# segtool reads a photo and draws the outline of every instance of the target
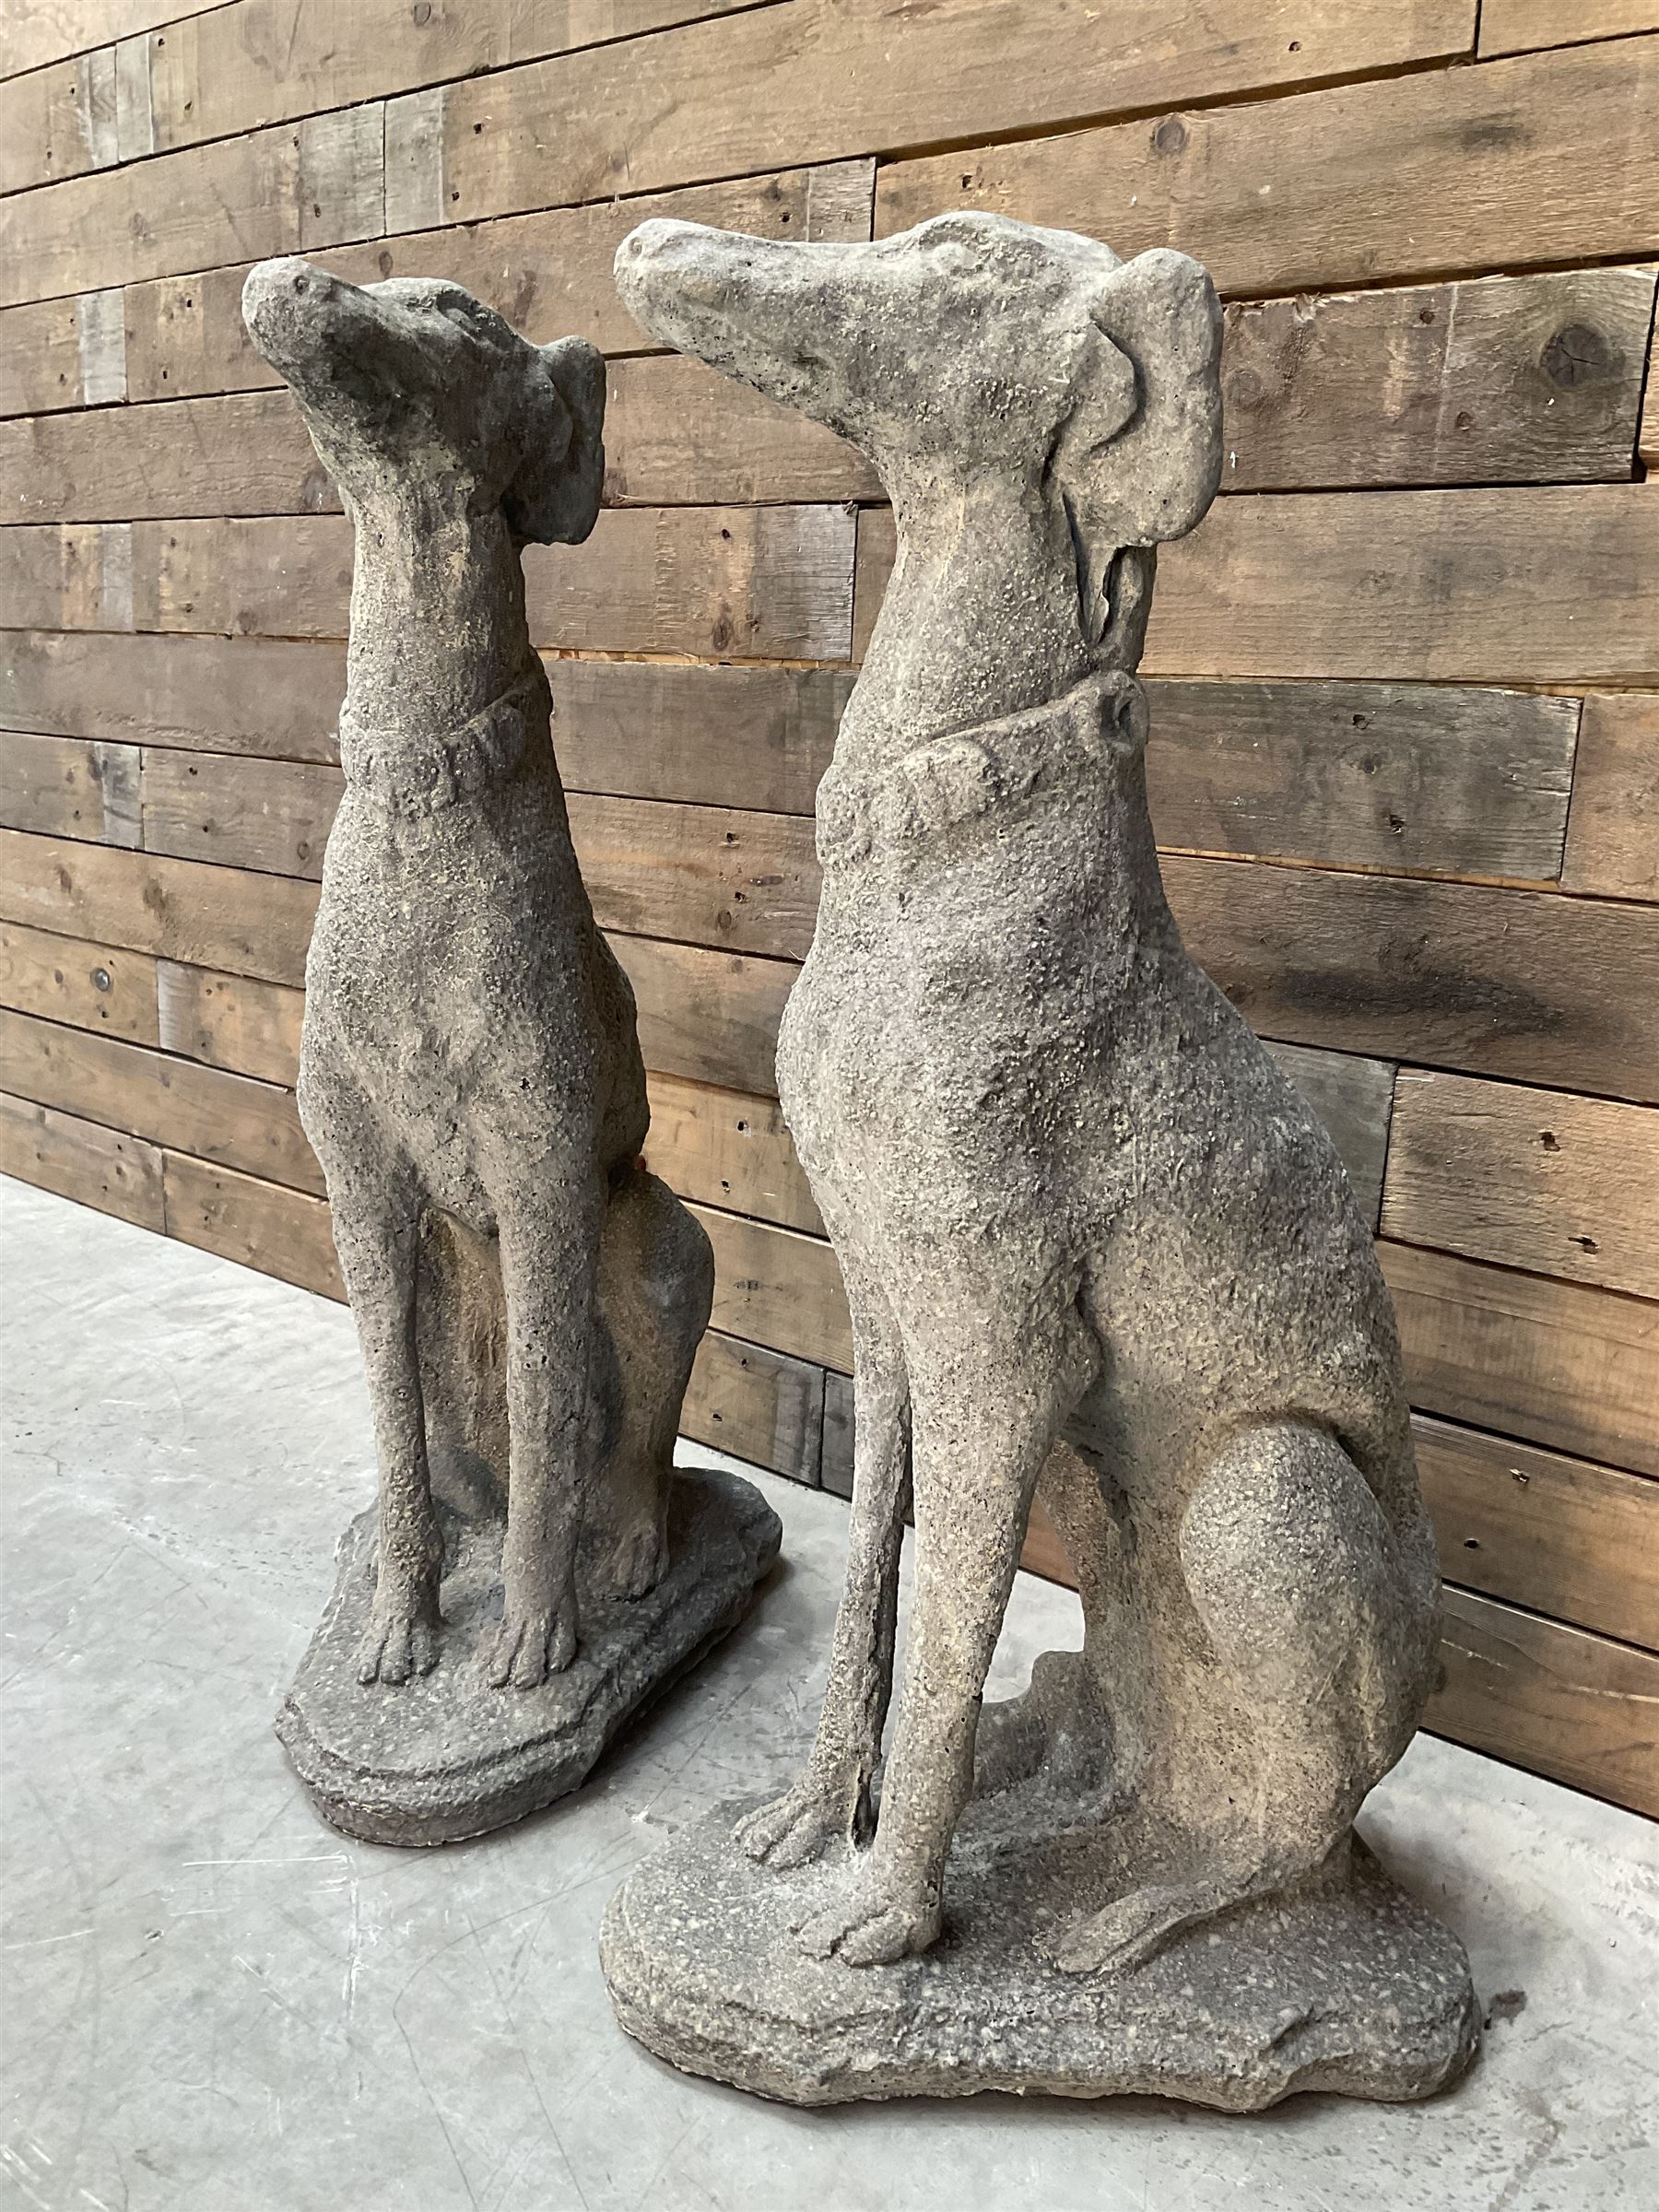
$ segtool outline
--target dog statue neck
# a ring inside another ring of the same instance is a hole
[[[1072,535],[1064,504],[1042,482],[1017,477],[981,481],[942,493],[935,483],[892,487],[898,539],[896,561],[861,674],[843,718],[837,753],[851,767],[877,769],[927,739],[1039,708],[1109,664],[1108,654],[1085,637]]]
[[[402,488],[347,503],[357,532],[347,671],[347,707],[356,725],[375,732],[379,746],[418,757],[436,748],[526,677],[535,665],[526,619],[520,549],[498,507],[477,512],[459,504],[452,488],[441,501]]]

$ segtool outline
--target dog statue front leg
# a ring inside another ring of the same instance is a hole
[[[875,1841],[833,1900],[806,1917],[798,1932],[803,1949],[818,1958],[837,1955],[854,1966],[885,1963],[930,1947],[941,1932],[945,1865],[954,1831],[971,1788],[975,1738],[983,1687],[1018,1566],[1034,1487],[1057,1430],[1077,1404],[1087,1350],[1070,1317],[1058,1324],[1046,1379],[1037,1327],[1017,1345],[962,1344],[926,1378],[912,1368],[917,1570],[899,1727],[886,1772]]]
[[[908,1383],[899,1335],[884,1298],[856,1266],[843,1265],[854,1335],[854,1478],[846,1579],[833,1637],[827,1688],[812,1750],[801,1777],[786,1794],[747,1816],[736,1828],[737,1841],[750,1856],[778,1869],[805,1865],[839,1839],[865,1841],[874,1828],[869,1788],[879,1753],[892,1683],[898,1576],[910,1481],[910,1414]]]
[[[430,1495],[416,1331],[416,1295],[418,1203],[412,1192],[372,1174],[351,1174],[335,1151],[327,1164],[335,1241],[363,1354],[375,1433],[380,1477],[375,1596],[358,1654],[359,1680],[396,1685],[430,1671],[437,1660],[442,1547]]]
[[[572,1215],[543,1207],[501,1214],[500,1241],[507,1335],[506,1380],[510,1435],[508,1516],[502,1558],[503,1617],[487,1672],[494,1687],[535,1688],[569,1665],[575,1653],[578,1629],[574,1570],[582,1511],[598,1221],[596,1205]]]

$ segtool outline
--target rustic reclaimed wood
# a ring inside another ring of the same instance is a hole
[[[1319,0],[1297,11],[1296,35],[1285,37],[1282,13],[1252,0],[1215,0],[1196,15],[1182,0],[1122,0],[1103,38],[1060,0],[948,0],[904,19],[904,66],[895,68],[883,0],[787,0],[784,4],[387,102],[388,177],[409,218],[389,220],[388,229],[417,227],[442,207],[456,220],[755,171],[775,165],[778,145],[810,162],[1019,131],[1471,52],[1474,41],[1474,0]]]
[[[1654,271],[1647,268],[1579,270],[1318,298],[1304,296],[1228,309],[1222,380],[1226,422],[1223,490],[1615,480],[1630,477],[1654,296]]]
[[[707,1445],[814,1487],[818,1483],[822,1444],[824,1371],[807,1362],[710,1330],[700,1344],[682,1412],[682,1432]]]
[[[323,1200],[228,1168],[211,1166],[182,1152],[168,1150],[163,1156],[167,1233],[178,1240],[337,1300],[344,1298],[326,1205]]]
[[[301,1131],[292,1091],[111,1037],[0,1011],[0,1090],[56,1110],[77,1112],[106,1126],[294,1188],[323,1194],[323,1173]]]
[[[691,1082],[677,1077],[655,1074],[648,1080],[652,1122],[644,1154],[646,1164],[687,1198],[822,1237],[824,1230],[776,1100]]]
[[[1390,1064],[1352,1055],[1272,1042],[1267,1047],[1324,1123],[1340,1157],[1367,1224],[1375,1230],[1382,1202],[1395,1071]]]
[[[0,918],[180,960],[288,982],[300,982],[316,903],[316,886],[272,876],[0,830]]]
[[[239,976],[163,959],[155,964],[157,1041],[165,1049],[218,1066],[293,1088],[297,1080],[304,994],[298,987]]]
[[[1361,497],[1295,495],[1218,501],[1200,530],[1164,553],[1146,652],[1149,674],[1368,677],[1499,683],[1659,683],[1659,505],[1645,486],[1559,488],[1373,492]]]
[[[1630,694],[1591,695],[1583,703],[1562,880],[1571,892],[1659,902],[1659,695]]]
[[[52,0],[52,5],[9,6],[0,18],[0,79],[71,57],[99,44],[172,24],[182,18],[220,4],[220,0]]]
[[[877,182],[877,232],[882,236],[948,209],[969,206],[1099,235],[1123,255],[1170,245],[1202,258],[1225,295],[1282,294],[1651,254],[1659,241],[1659,135],[1652,127],[1659,80],[1659,39],[1622,41],[1312,91],[1271,102],[1227,104],[884,166]],[[1583,116],[1595,116],[1596,159],[1583,159]]]
[[[154,1147],[81,1117],[0,1095],[0,1171],[157,1232],[165,1229],[162,1155]]]
[[[1422,1409],[1618,1467],[1659,1476],[1659,1304],[1385,1241],[1378,1248],[1398,1314],[1412,1403]]]
[[[0,826],[134,847],[141,842],[139,812],[139,752],[135,747],[76,738],[13,734],[0,737]]]
[[[1568,1621],[1650,1648],[1659,1648],[1659,1481],[1421,1417],[1414,1423],[1418,1463],[1446,1579]]]
[[[80,300],[76,298],[58,298],[0,311],[0,418],[18,417],[96,404],[88,394],[83,367]],[[121,291],[86,295],[91,300],[114,300],[113,328],[122,331]],[[124,341],[118,389],[100,394],[104,400],[125,397]]]
[[[1147,782],[1155,830],[1163,848],[1300,859],[1385,871],[1554,880],[1560,871],[1579,718],[1577,700],[1516,692],[1422,685],[1154,680],[1148,686],[1151,712]]]
[[[251,393],[201,400],[48,415],[0,423],[0,480],[7,485],[6,522],[91,521],[338,512],[339,500],[288,393]]]
[[[1630,478],[1635,451],[1655,278],[1646,268],[1594,270],[1235,307],[1228,310],[1224,491]],[[33,417],[0,425],[0,477],[14,488],[1,520],[7,524],[334,512],[339,505],[288,393],[235,390],[189,402]],[[649,356],[613,363],[606,427],[606,495],[610,503],[714,505],[881,499],[879,479],[856,450],[800,415],[688,359]],[[240,315],[240,269],[186,282],[174,320],[188,334],[211,306],[216,325]],[[163,398],[175,403],[197,379],[162,365]],[[225,373],[241,382],[239,353]]]
[[[1520,52],[1659,29],[1659,8],[1654,0],[1571,0],[1564,6],[1561,0],[1483,0],[1477,53],[1482,59]]]
[[[147,747],[140,778],[143,847],[149,852],[230,865],[297,877],[320,880],[325,841],[344,788],[340,770],[326,765],[241,758]]]
[[[867,500],[884,497],[876,471],[853,446],[800,414],[695,361],[671,355],[624,359],[610,366],[605,433],[606,455],[605,496],[611,504],[731,503]],[[1631,397],[1631,442],[1638,401]]]
[[[619,510],[604,513],[584,547],[531,547],[525,559],[527,609],[536,642],[587,650],[845,660],[850,645],[854,520],[843,507]],[[328,515],[23,527],[0,531],[0,628],[183,631],[327,639],[346,634],[352,565],[351,527],[345,518]]]
[[[820,882],[811,822],[799,818],[712,807],[682,808],[648,801],[571,794],[568,803],[572,834],[591,900],[602,927],[635,935],[662,936],[751,952],[804,959],[813,934]]]
[[[1659,1110],[1437,1073],[1403,1069],[1396,1083],[1381,1226],[1390,1238],[1659,1300]]]
[[[555,707],[554,741],[561,773],[571,790],[793,815],[811,815],[818,782],[831,756],[837,727],[854,680],[849,671],[672,665],[560,659],[547,663]]]
[[[245,132],[269,123],[487,72],[609,40],[630,39],[669,25],[753,5],[755,0],[562,0],[559,6],[412,7],[408,0],[352,0],[346,7],[296,8],[289,0],[236,0],[169,28],[165,37],[146,41],[146,98],[157,152]]]
[[[15,924],[0,923],[0,1006],[110,1035],[152,1044],[161,1041],[159,1032],[156,962],[143,953]]]
[[[311,250],[379,235],[383,223],[382,108],[376,102],[53,183],[0,200],[0,307],[276,254]]]
[[[792,1230],[695,1204],[690,1207],[710,1235],[715,1254],[716,1282],[712,1326],[750,1341],[761,1342],[807,1360],[850,1372],[853,1366],[851,1327],[835,1255],[828,1242]]]
[[[1523,890],[1171,856],[1162,865],[1169,900],[1193,952],[1257,1030],[1277,1039],[1649,1102],[1659,1100],[1659,911]]]
[[[757,235],[831,242],[869,237],[875,164],[851,161],[730,181],[675,193],[539,212],[474,225],[451,225],[318,252],[319,265],[354,283],[370,283],[392,276],[441,276],[461,283],[539,344],[577,330],[608,354],[657,349],[620,304],[611,273],[616,249],[630,229],[652,217],[692,220]],[[250,262],[125,287],[124,394],[135,401],[276,387],[280,382],[253,348],[241,317],[241,296]],[[53,352],[50,331],[29,340],[41,357]],[[11,324],[0,315],[0,361]],[[43,359],[35,379],[51,373]]]
[[[798,971],[794,963],[618,935],[609,940],[635,991],[641,1049],[648,1070],[758,1094],[776,1091],[774,1069],[778,1027],[784,1004]]]
[[[1659,1760],[1653,1716],[1659,1699],[1659,1657],[1460,1590],[1447,1590],[1441,1650],[1447,1680],[1430,1700],[1424,1724],[1433,1731],[1644,1813],[1659,1818]]]
[[[0,728],[304,760],[336,759],[335,721],[346,681],[344,645],[273,638],[227,638],[16,629],[0,633]]]

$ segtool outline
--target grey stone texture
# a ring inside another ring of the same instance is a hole
[[[579,337],[536,347],[457,286],[421,278],[357,288],[295,258],[256,266],[242,302],[254,345],[288,383],[355,526],[357,551],[340,747],[347,789],[331,835],[308,968],[299,1107],[327,1180],[337,1252],[358,1327],[374,1412],[380,1482],[373,1565],[359,1531],[343,1547],[340,1588],[282,1717],[283,1735],[328,1817],[381,1841],[431,1841],[477,1829],[568,1789],[626,1708],[708,1640],[707,1603],[730,1626],[763,1563],[730,1496],[690,1519],[706,1570],[737,1577],[719,1594],[670,1569],[669,1481],[678,1409],[712,1296],[712,1255],[701,1227],[639,1161],[649,1117],[631,988],[597,927],[581,879],[550,740],[548,688],[525,623],[521,553],[526,542],[582,541],[596,519],[603,467],[604,361]],[[583,1694],[548,1693],[583,1649]],[[656,1604],[628,1626],[618,1610],[662,1589]],[[512,1749],[515,1779],[504,1792],[497,1767]],[[438,1669],[448,1611],[455,1649]]]
[[[623,2020],[677,2062],[801,2099],[948,2088],[1017,2077],[1084,2094],[1159,2082],[1183,2095],[1251,2105],[1308,2079],[1369,2095],[1412,2095],[1449,2078],[1474,2051],[1477,2008],[1458,1946],[1349,1854],[1355,1812],[1409,1743],[1437,1663],[1438,1570],[1416,1476],[1394,1313],[1328,1135],[1248,1028],[1186,953],[1164,899],[1145,796],[1146,696],[1136,679],[1159,544],[1194,528],[1217,490],[1221,453],[1218,305],[1205,270],[1171,251],[1122,262],[1094,241],[962,214],[870,245],[792,245],[653,220],[618,251],[621,296],[648,330],[852,438],[877,465],[896,510],[898,561],[818,800],[821,915],[779,1041],[779,1092],[846,1280],[855,1343],[855,1461],[850,1561],[817,1741],[796,1785],[743,1818],[732,1844],[791,1888],[791,1945],[736,1863],[705,1911],[709,1843],[697,1838],[624,1894],[610,1920],[606,1961]],[[1078,1571],[1085,1649],[1040,1667],[1028,1696],[980,1730],[980,1701],[1035,1491]],[[894,1578],[912,1493],[917,1583],[897,1728],[874,1804],[895,1654]],[[894,2033],[908,2001],[895,1964],[927,1953],[934,2032]],[[1005,1845],[947,1866],[969,1800]],[[1087,1979],[1065,2031],[1035,2037],[1059,1975]],[[811,2048],[832,2017],[850,2026],[828,2090]],[[770,1965],[743,2037],[730,2030],[758,1947]],[[977,2062],[950,2026],[952,1992],[979,2019]],[[1263,2039],[1270,1997],[1293,2044],[1276,2060]],[[1194,2041],[1187,2014],[1202,1979],[1208,2028]]]

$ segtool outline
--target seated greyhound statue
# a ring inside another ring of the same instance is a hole
[[[1046,2065],[921,2051],[919,1982],[903,1983],[905,2029],[770,1961],[771,2074],[732,2050],[712,2070],[785,2094],[823,2096],[837,2003],[877,2018],[865,2050],[849,2027],[841,2095],[950,2087],[1159,2088],[1256,2103],[1311,2081],[1394,2096],[1436,2087],[1467,2058],[1474,2011],[1461,1949],[1424,1914],[1414,1926],[1443,2001],[1421,2033],[1385,2026],[1397,1989],[1310,2040],[1265,2032],[1185,2075],[1149,2031],[1132,2065],[1108,2031],[1154,1967],[1193,1988],[1195,1958],[1287,1911],[1408,1910],[1349,1842],[1357,1808],[1409,1743],[1436,1668],[1439,1577],[1417,1477],[1392,1304],[1331,1141],[1265,1048],[1186,952],[1164,898],[1145,794],[1146,697],[1136,678],[1159,543],[1193,530],[1218,487],[1220,312],[1205,270],[1168,250],[1122,263],[1100,242],[987,216],[954,214],[869,245],[779,244],[659,219],[635,229],[617,256],[620,294],[647,331],[850,438],[877,467],[895,509],[897,564],[817,803],[823,889],[817,934],[779,1040],[779,1091],[844,1277],[854,1340],[855,1470],[849,1564],[817,1740],[796,1785],[742,1821],[734,1844],[790,1891],[789,1918],[808,1958],[867,1969],[930,1952],[952,1911],[959,1939],[941,1956],[937,2036],[952,2038],[983,1916],[1026,1911],[1026,1954],[1043,1956],[1024,2030],[1053,2044]],[[1025,1700],[979,1714],[1034,1494],[1041,1495],[1077,1570],[1086,1628],[1082,1652],[1041,1661]],[[612,1909],[606,1966],[625,2024],[688,2065],[709,2052],[669,2026],[661,1974],[641,1999],[652,1909],[677,1877],[646,1867]],[[916,1574],[897,1735],[871,1805],[892,1677],[900,1543],[913,1494]],[[1353,1972],[1375,1979],[1399,1932],[1360,1917]],[[785,1995],[811,2015],[814,2058],[790,2075]],[[1024,1968],[986,1977],[992,2018],[1016,2004]],[[681,1858],[684,1884],[737,1878]],[[742,1924],[755,1929],[758,1891],[737,1885]]]
[[[747,1485],[723,1560],[713,1560],[735,1491],[704,1485],[700,1539],[673,1589],[669,1518],[673,1444],[693,1355],[712,1310],[712,1254],[703,1229],[639,1159],[650,1119],[630,985],[594,920],[578,867],[549,735],[550,689],[526,626],[521,553],[526,542],[582,542],[598,514],[605,365],[579,337],[538,348],[453,284],[400,279],[360,288],[293,258],[262,265],[247,279],[243,312],[255,346],[288,383],[357,529],[347,696],[339,732],[346,793],[329,841],[308,970],[299,1096],[303,1124],[325,1171],[337,1252],[367,1370],[381,1477],[375,1565],[349,1573],[279,1724],[303,1775],[338,1824],[390,1841],[429,1841],[511,1818],[578,1780],[626,1709],[743,1611],[777,1524]],[[435,1700],[417,1694],[441,1651],[441,1594],[480,1648]],[[568,1693],[556,1685],[581,1648],[593,1662]],[[470,1738],[454,1706],[482,1695]],[[513,1701],[553,1684],[552,1696],[516,1714]],[[595,1701],[593,1668],[617,1678]]]

